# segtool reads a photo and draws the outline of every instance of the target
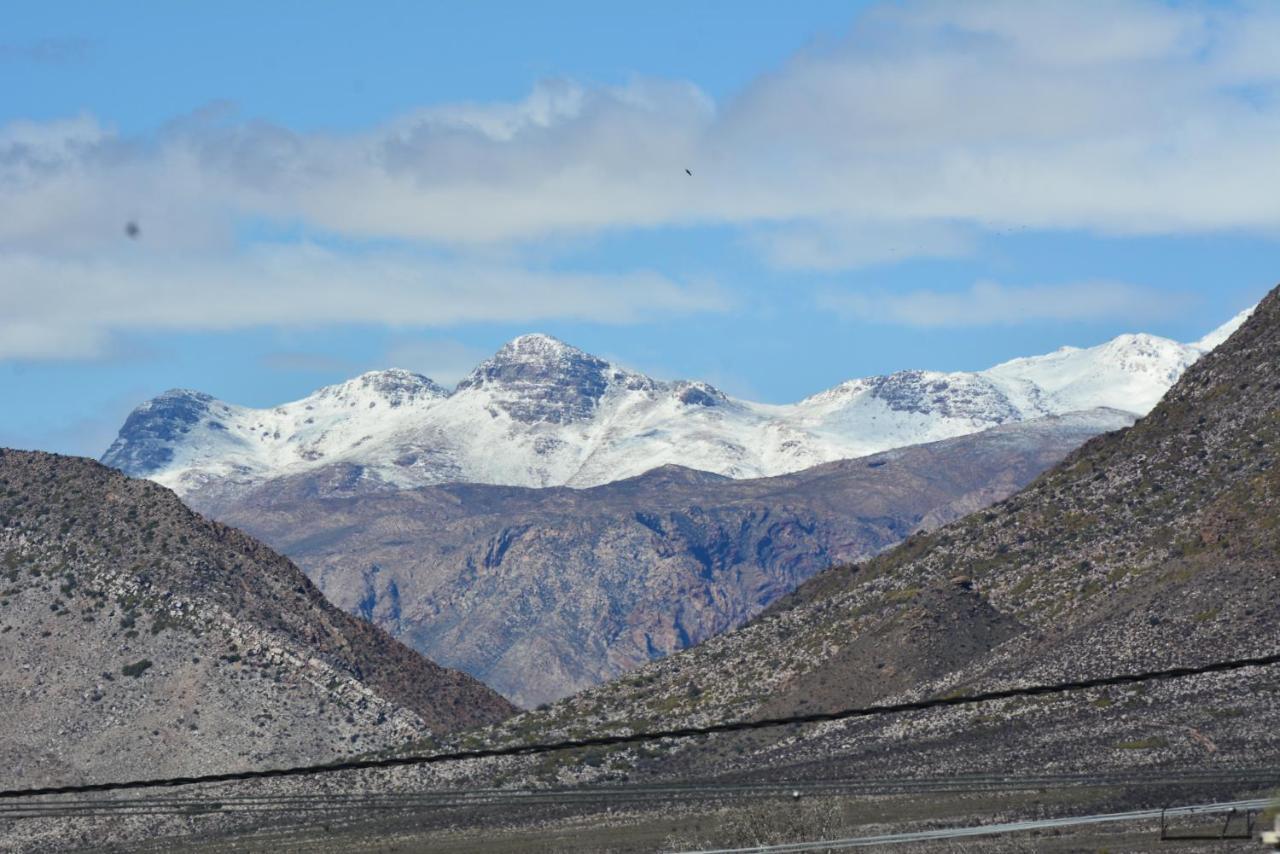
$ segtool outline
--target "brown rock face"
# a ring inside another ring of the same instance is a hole
[[[464,670],[527,707],[562,697],[738,626],[827,565],[872,556],[916,530],[930,528],[1011,494],[1091,436],[1130,422],[1123,414],[1103,410],[1006,426],[971,436],[822,466],[792,475],[741,482],[673,466],[590,490],[537,489],[457,484],[401,492],[343,496],[333,485],[349,481],[335,470],[273,482],[231,502],[195,496],[196,505],[261,537],[295,559],[336,605],[368,618],[434,660]]]
[[[192,513],[171,492],[150,482],[131,479],[90,460],[0,449],[0,704],[6,719],[0,754],[13,784],[66,783],[227,770],[330,759],[502,719],[514,710],[500,697],[463,673],[438,667],[373,626],[334,608],[292,563],[245,534]]]

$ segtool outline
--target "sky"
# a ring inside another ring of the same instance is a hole
[[[195,388],[242,405],[273,406],[368,370],[403,366],[449,385],[515,335],[538,330],[655,377],[704,379],[739,397],[791,402],[850,378],[909,368],[967,370],[1139,330],[1190,342],[1262,297],[1280,275],[1280,3],[1116,0],[929,2],[546,2],[113,4],[15,1],[0,37],[0,445],[100,456],[133,406],[170,387]]]

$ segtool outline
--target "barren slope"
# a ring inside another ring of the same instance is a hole
[[[374,627],[333,607],[293,564],[248,536],[194,514],[167,490],[150,482],[130,479],[90,460],[0,449],[0,704],[6,719],[0,754],[10,785],[73,782],[232,769],[322,759],[393,744],[427,732],[445,732],[502,719],[513,710],[499,696],[464,674],[438,667]]]

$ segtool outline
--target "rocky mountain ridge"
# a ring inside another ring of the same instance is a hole
[[[1094,410],[995,427],[982,433],[826,464],[788,475],[743,481],[671,465],[593,489],[529,488],[459,483],[369,494],[339,468],[274,480],[232,500],[196,506],[267,541],[296,560],[335,604],[369,619],[429,658],[470,673],[522,705],[533,706],[600,683],[741,624],[827,565],[868,557],[920,529],[929,529],[1011,494],[1091,436],[1130,425],[1133,418],[1117,410]]]
[[[458,481],[523,486],[593,486],[633,476],[665,464],[679,464],[737,478],[771,476],[907,445],[964,435],[1006,423],[1105,406],[1143,415],[1211,341],[1224,337],[1248,315],[1247,310],[1199,342],[1184,344],[1150,335],[1124,335],[1094,348],[1063,348],[1047,355],[1015,360],[978,372],[909,371],[850,381],[791,405],[766,405],[733,398],[703,382],[660,381],[618,366],[544,335],[524,335],[506,344],[449,392],[425,377],[403,370],[375,371],[272,409],[254,409],[223,402],[196,391],[173,390],[142,404],[128,418],[102,461],[129,474],[155,479],[183,495],[237,493],[271,480],[343,465],[367,492]]]

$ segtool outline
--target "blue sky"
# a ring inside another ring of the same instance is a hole
[[[374,367],[412,367],[448,384],[515,334],[537,330],[659,376],[706,379],[737,395],[782,403],[853,377],[911,367],[963,370],[1139,329],[1191,341],[1261,296],[1277,279],[1280,164],[1280,12],[1267,4],[1122,2],[1034,4],[994,1],[969,3],[473,3],[289,4],[21,3],[10,6],[0,47],[0,359],[0,444],[98,455],[132,405],[171,386],[195,387],[239,403],[269,406]]]

